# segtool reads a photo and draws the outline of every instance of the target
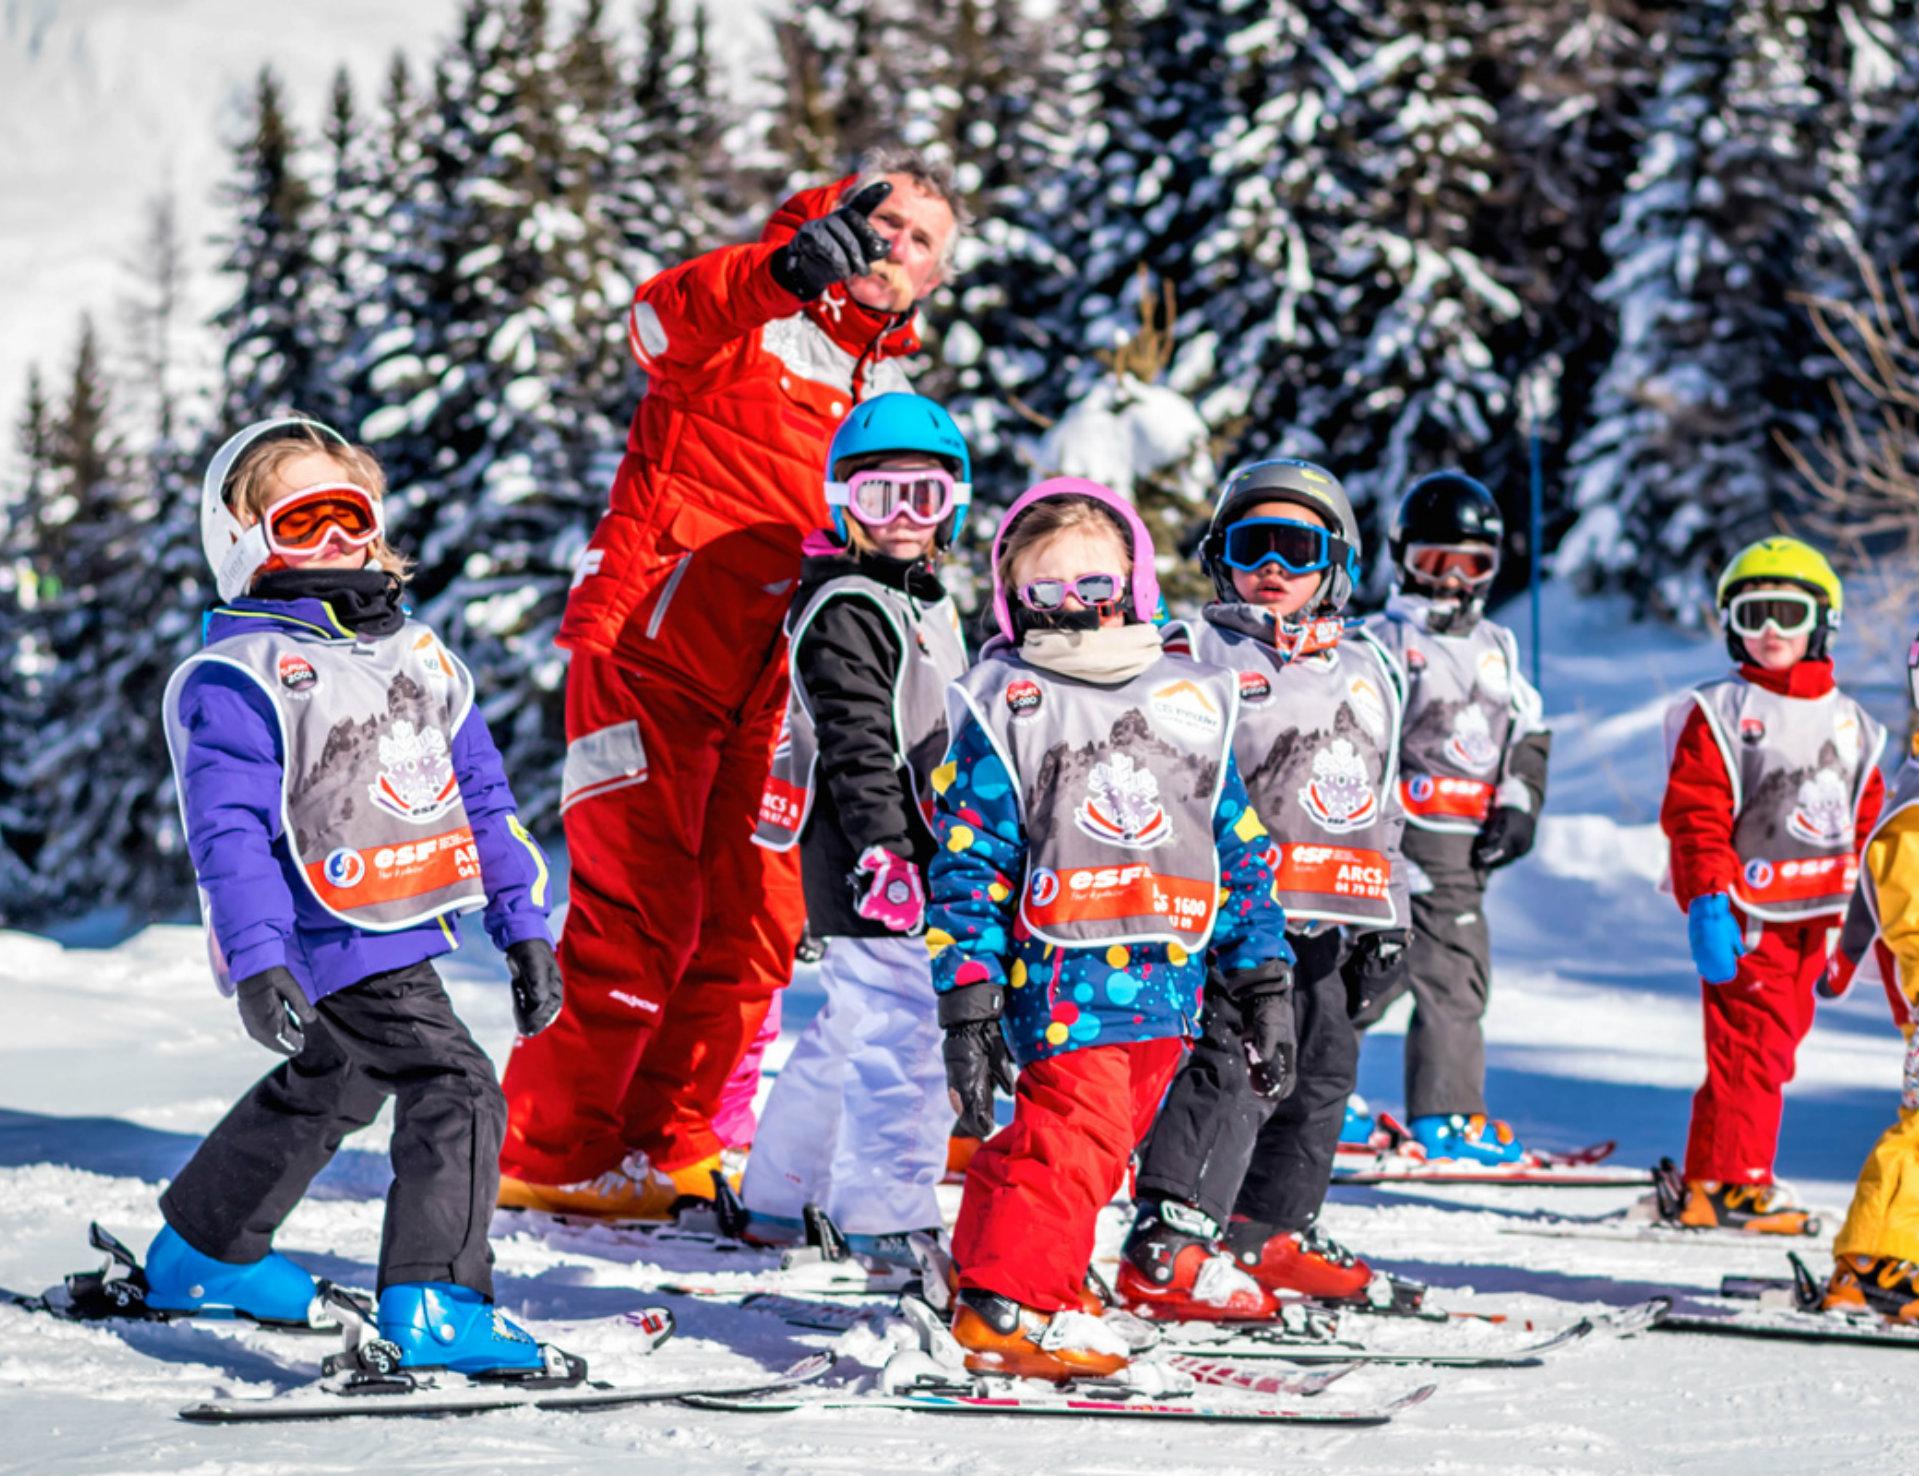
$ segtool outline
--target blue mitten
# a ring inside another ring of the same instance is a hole
[[[1688,909],[1688,937],[1692,957],[1699,974],[1706,983],[1716,985],[1728,983],[1736,977],[1739,958],[1745,951],[1740,925],[1733,916],[1729,897],[1724,893],[1713,893],[1696,897]]]

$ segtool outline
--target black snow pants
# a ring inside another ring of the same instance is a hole
[[[1482,1024],[1491,985],[1490,942],[1484,907],[1487,874],[1472,865],[1473,836],[1435,833],[1408,827],[1403,842],[1406,855],[1427,875],[1432,887],[1412,897],[1413,938],[1407,964],[1395,987],[1357,1002],[1352,1020],[1361,1031],[1378,1022],[1390,1005],[1410,988],[1415,1007],[1404,1047],[1405,1106],[1408,1116],[1485,1113],[1485,1049]]]
[[[424,962],[375,976],[320,1000],[301,1052],[263,1077],[223,1118],[161,1197],[163,1217],[193,1248],[218,1260],[245,1264],[267,1255],[273,1235],[348,1134],[373,1122],[387,1096],[397,1100],[390,1154],[394,1177],[387,1199],[377,1289],[398,1283],[448,1281],[492,1297],[492,1259],[487,1237],[497,1193],[506,1108],[492,1064],[455,1013],[435,970]]]
[[[1208,1001],[1200,1037],[1173,1084],[1143,1150],[1136,1186],[1139,1199],[1173,1199],[1195,1205],[1223,1225],[1234,1214],[1286,1231],[1306,1229],[1315,1219],[1327,1194],[1347,1099],[1355,1085],[1359,1044],[1348,1018],[1346,990],[1339,968],[1344,944],[1336,927],[1312,935],[1288,934],[1296,954],[1294,999],[1298,1046],[1298,1082],[1292,1094],[1276,1103],[1253,1092],[1238,1032],[1238,1011],[1217,995]]]

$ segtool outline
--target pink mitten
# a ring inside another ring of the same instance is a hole
[[[925,894],[921,876],[913,863],[877,845],[867,848],[859,857],[854,878],[856,888],[861,873],[871,877],[856,908],[857,916],[880,924],[891,931],[904,934],[918,933],[924,925]]]

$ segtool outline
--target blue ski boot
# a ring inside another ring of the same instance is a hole
[[[143,1269],[147,1285],[145,1304],[154,1311],[247,1317],[265,1324],[304,1327],[321,1325],[313,1315],[318,1290],[313,1276],[276,1250],[251,1263],[225,1263],[198,1252],[169,1225],[162,1228],[149,1247]]]
[[[1478,1114],[1456,1114],[1446,1115],[1434,1114],[1415,1117],[1407,1124],[1413,1138],[1424,1150],[1428,1161],[1447,1159],[1485,1165],[1502,1165],[1518,1163],[1526,1157],[1526,1150],[1507,1123]]]
[[[1371,1148],[1375,1121],[1362,1097],[1354,1093],[1347,1101],[1344,1119],[1338,1143],[1343,1148]]]
[[[401,1370],[444,1369],[470,1376],[574,1383],[585,1377],[585,1362],[539,1344],[477,1291],[450,1283],[425,1282],[392,1284],[379,1296],[378,1336],[399,1349]]]

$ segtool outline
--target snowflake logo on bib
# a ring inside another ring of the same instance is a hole
[[[1454,719],[1451,734],[1445,750],[1462,767],[1471,772],[1485,772],[1498,761],[1499,751],[1492,738],[1488,720],[1483,707],[1469,705],[1462,708]]]
[[[1320,827],[1332,833],[1345,833],[1365,827],[1378,815],[1378,799],[1371,784],[1364,760],[1349,740],[1340,737],[1314,755],[1310,781],[1297,792],[1300,804]]]
[[[1131,849],[1150,849],[1172,839],[1172,827],[1160,801],[1158,781],[1149,770],[1137,766],[1126,754],[1116,754],[1095,765],[1088,777],[1086,797],[1074,816],[1081,831],[1099,841]]]
[[[1852,800],[1843,776],[1836,769],[1822,768],[1803,781],[1798,788],[1795,806],[1787,822],[1787,830],[1794,838],[1811,845],[1824,848],[1849,844],[1852,825]]]
[[[426,824],[440,817],[459,800],[458,785],[444,734],[431,724],[417,729],[410,720],[400,719],[378,740],[382,771],[368,790],[373,802],[384,811],[412,824]]]

